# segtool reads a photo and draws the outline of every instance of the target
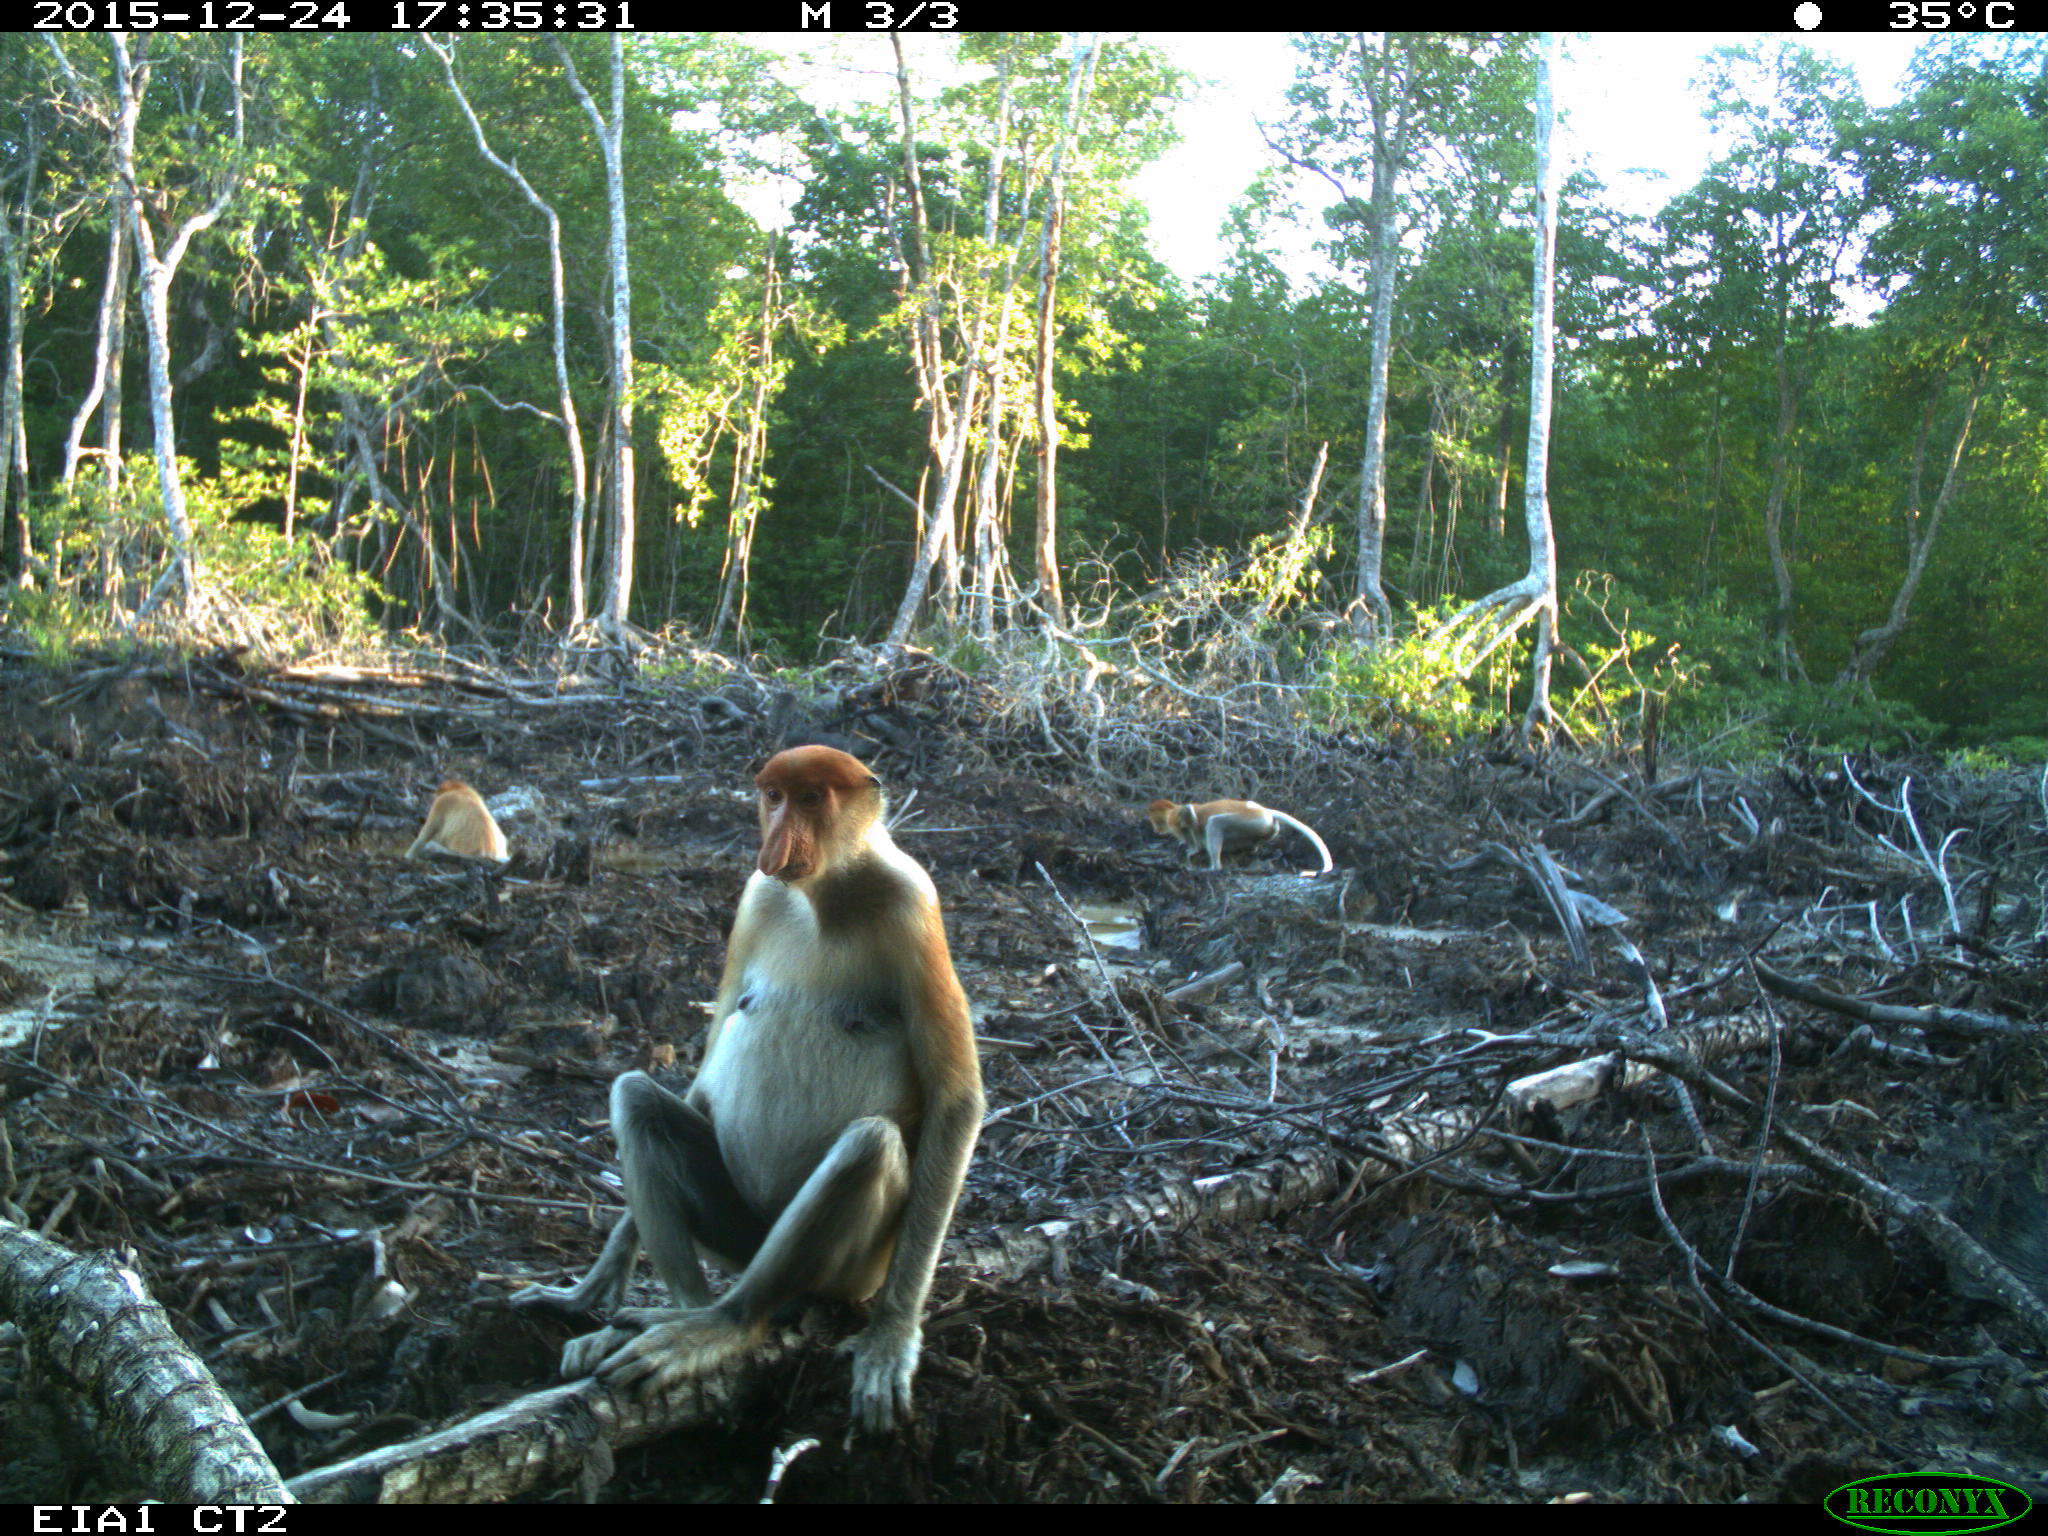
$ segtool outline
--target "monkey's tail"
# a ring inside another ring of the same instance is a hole
[[[1303,875],[1319,875],[1331,872],[1334,862],[1329,849],[1320,836],[1308,825],[1285,812],[1271,811],[1275,819],[1303,835],[1313,844],[1323,862],[1319,871],[1304,871]]]

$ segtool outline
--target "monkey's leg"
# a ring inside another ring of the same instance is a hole
[[[740,1280],[713,1306],[689,1309],[624,1309],[617,1322],[643,1325],[647,1330],[597,1362],[589,1360],[603,1334],[572,1342],[571,1350],[585,1344],[575,1363],[587,1370],[594,1364],[606,1381],[623,1387],[643,1383],[656,1394],[735,1355],[760,1338],[779,1307],[810,1292],[858,1299],[873,1293],[884,1277],[909,1181],[909,1160],[899,1128],[885,1117],[866,1117],[849,1124],[776,1221]],[[565,1374],[571,1373],[570,1355],[565,1351]]]
[[[511,1297],[512,1305],[520,1307],[544,1307],[576,1313],[609,1312],[622,1304],[632,1267],[639,1250],[636,1222],[630,1210],[617,1220],[596,1263],[576,1285],[567,1287],[531,1286]]]
[[[628,1202],[649,1257],[667,1285],[673,1306],[701,1308],[711,1300],[697,1251],[698,1242],[731,1266],[748,1264],[768,1233],[768,1223],[747,1204],[726,1168],[712,1121],[701,1111],[639,1071],[616,1078],[611,1095],[611,1119],[620,1154]]]
[[[632,1329],[648,1315],[689,1315],[710,1305],[711,1298],[697,1250],[700,1240],[715,1256],[733,1266],[745,1264],[760,1246],[769,1226],[744,1200],[724,1163],[711,1119],[644,1073],[632,1072],[615,1079],[611,1096],[611,1118],[620,1153],[629,1209],[627,1219],[669,1289],[671,1308],[617,1310],[613,1320],[620,1324],[572,1339],[563,1347],[562,1370],[565,1377],[583,1376],[633,1338]],[[627,1251],[606,1311],[616,1310],[623,1298],[631,1251]],[[614,1255],[611,1243],[582,1288],[594,1291],[598,1273]]]
[[[677,1305],[704,1305],[711,1299],[690,1233],[697,1232],[721,1254],[731,1253],[743,1263],[767,1225],[745,1207],[724,1168],[709,1119],[640,1072],[615,1079],[611,1104],[614,1130],[625,1163],[629,1210],[615,1225],[600,1256],[583,1280],[573,1287],[532,1287],[512,1298],[516,1306],[543,1306],[580,1313],[611,1312],[622,1305],[644,1231],[653,1235],[646,1248]],[[682,1212],[680,1225],[669,1213]]]
[[[1225,842],[1226,824],[1223,816],[1219,814],[1211,817],[1206,828],[1206,846],[1209,858],[1209,867],[1211,871],[1220,871],[1222,867],[1222,857]]]

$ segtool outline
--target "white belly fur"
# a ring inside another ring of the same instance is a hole
[[[892,1115],[901,1107],[903,1086],[909,1074],[907,1035],[901,1009],[867,994],[842,989],[790,984],[750,972],[741,993],[752,1005],[729,1014],[694,1085],[716,1128],[721,1152],[741,1194],[761,1213],[772,1216],[787,1204],[848,1123],[866,1115]]]

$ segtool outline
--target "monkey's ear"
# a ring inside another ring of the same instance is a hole
[[[880,779],[873,774],[869,774],[867,780],[868,786],[872,788],[879,789],[882,787]]]

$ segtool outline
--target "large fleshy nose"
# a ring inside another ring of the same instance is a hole
[[[806,824],[786,799],[771,811],[756,866],[762,873],[788,881],[804,879],[810,872],[814,856]]]

